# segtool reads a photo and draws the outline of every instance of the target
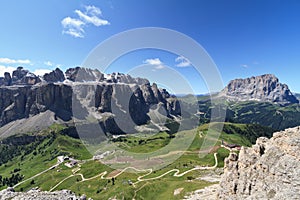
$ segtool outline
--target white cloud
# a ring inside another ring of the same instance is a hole
[[[7,58],[0,58],[0,63],[5,64],[29,64],[31,63],[30,60],[27,59],[23,60],[20,59],[18,60]]]
[[[33,73],[36,75],[42,76],[46,73],[50,73],[52,70],[46,69],[35,69]]]
[[[72,28],[64,31],[63,30],[63,34],[68,34],[76,38],[84,38],[84,36],[82,32],[81,32],[77,29]]]
[[[97,16],[98,14],[95,15],[95,11],[89,12],[87,10],[84,14],[83,12],[79,10],[75,10],[75,12],[80,18],[81,19],[87,23],[90,23],[98,27],[99,26],[105,25],[109,25],[110,23],[106,20],[102,19]]]
[[[3,77],[5,72],[9,72],[11,75],[13,71],[17,69],[16,68],[11,66],[6,66],[0,65],[0,77]]]
[[[85,11],[77,10],[73,11],[78,15],[78,18],[75,18],[67,17],[62,20],[61,23],[63,27],[63,34],[68,34],[74,37],[79,38],[83,38],[85,33],[84,29],[87,25],[91,24],[98,27],[101,26],[110,24],[108,20],[102,19],[102,13],[100,9],[100,8],[93,6],[85,6]]]
[[[84,36],[84,31],[83,27],[85,24],[85,23],[78,19],[76,19],[69,17],[65,17],[61,22],[62,25],[64,29],[63,32],[63,34],[68,34],[76,38],[79,37],[79,38],[83,38]]]
[[[80,29],[80,27],[84,25],[84,21],[83,23],[81,20],[69,17],[65,17],[67,18],[64,18],[61,22],[63,26],[68,28],[69,27],[75,27],[79,29]]]
[[[101,10],[97,7],[89,5],[87,6],[85,6],[86,12],[91,14],[94,15],[102,15],[102,14]]]
[[[44,65],[49,66],[53,66],[55,64],[51,63],[53,62],[48,61],[44,62]]]
[[[155,65],[162,65],[163,63],[159,58],[156,58],[152,59],[147,59],[143,62],[146,64]]]
[[[175,60],[176,64],[177,62],[176,66],[179,67],[188,67],[192,65],[190,61],[186,58],[182,56],[178,56]]]
[[[242,67],[246,68],[250,67],[246,64],[241,65]]]
[[[147,59],[144,61],[142,62],[146,64],[153,65],[155,69],[159,69],[157,70],[165,68],[164,64],[159,58],[156,58],[152,59]]]

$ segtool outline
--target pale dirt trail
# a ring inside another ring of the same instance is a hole
[[[209,166],[205,167],[202,167],[198,166],[184,172],[180,173],[180,170],[176,169],[172,169],[159,176],[150,178],[142,178],[151,174],[153,171],[151,168],[147,169],[138,169],[134,167],[127,167],[122,170],[114,176],[112,177],[116,178],[127,170],[131,169],[138,172],[143,172],[147,173],[138,177],[136,182],[132,184],[134,185],[140,182],[154,180],[161,178],[170,173],[174,172],[173,176],[176,177],[180,177],[192,171],[199,170],[207,170],[214,169],[217,167],[218,163],[217,157],[217,153],[214,153],[215,163],[215,165],[210,167]],[[65,178],[58,183],[49,190],[50,192],[57,188],[60,185],[65,181],[70,178],[76,176],[80,176],[82,180],[80,182],[88,181],[99,177],[102,179],[111,179],[111,177],[103,177],[109,172],[105,171],[97,175],[89,178],[86,178],[80,173],[71,174],[71,175]],[[45,173],[52,169],[56,168],[61,163],[57,163],[49,168],[25,180],[15,185],[14,188],[22,184],[27,181],[32,179]],[[179,154],[179,151],[174,152]],[[172,155],[172,152],[168,153],[170,154],[171,153]]]
[[[59,166],[59,164],[56,164],[43,171],[27,179],[22,181],[12,187],[14,188],[20,185],[29,180],[34,179],[34,178],[43,174],[47,172],[52,169],[57,168],[55,167]]]
[[[129,167],[125,168],[113,177],[115,178],[117,177],[126,171],[130,169],[132,169],[138,172],[147,172],[148,170],[148,173],[140,176],[138,177],[136,182],[132,184],[134,185],[140,182],[154,180],[161,178],[165,176],[170,173],[175,172],[173,175],[175,177],[179,177],[183,176],[188,173],[192,171],[199,170],[207,170],[214,169],[217,167],[218,163],[217,157],[217,153],[214,153],[215,163],[215,165],[214,166],[200,167],[196,167],[181,173],[180,174],[180,170],[176,169],[173,169],[168,171],[161,175],[156,177],[148,178],[143,179],[143,177],[150,175],[153,171],[150,167],[150,169],[138,169],[134,167]],[[53,187],[52,187],[50,191],[52,191],[65,181],[70,178],[74,176],[81,176],[81,180],[82,179],[80,182],[88,181],[99,177],[102,179],[112,179],[110,178],[104,177],[107,173],[107,171],[105,171],[93,177],[89,178],[84,178],[83,174],[79,173],[77,174],[73,174],[67,177],[61,181]]]

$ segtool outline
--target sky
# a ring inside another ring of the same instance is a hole
[[[71,67],[81,66],[97,46],[117,34],[133,29],[149,27],[156,27],[173,30],[184,35],[198,43],[209,56],[219,72],[222,81],[225,86],[230,80],[237,78],[244,78],[268,73],[276,75],[280,81],[287,84],[293,92],[300,92],[300,84],[298,84],[300,56],[300,1],[294,0],[153,0],[90,0],[83,1],[59,0],[44,1],[28,0],[0,0],[0,23],[1,27],[0,42],[0,77],[6,71],[10,72],[19,66],[41,75],[58,67],[64,70]],[[194,94],[209,93],[206,79],[190,60],[185,56],[159,49],[141,49],[118,56],[105,71],[106,73],[117,72],[127,73],[137,76],[143,76],[176,94],[190,93],[186,86],[188,86]],[[89,67],[99,68],[99,66],[84,66]],[[174,44],[179,41],[174,40]]]

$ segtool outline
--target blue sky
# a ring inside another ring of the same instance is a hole
[[[161,27],[178,31],[194,39],[206,50],[216,64],[225,85],[233,78],[242,78],[269,73],[275,74],[282,82],[288,84],[292,92],[300,92],[300,87],[298,83],[300,56],[300,1],[294,0],[239,0],[154,0],[150,1],[142,0],[106,0],[84,1],[58,0],[44,1],[26,0],[22,1],[14,0],[0,0],[0,22],[1,26],[0,43],[0,74],[21,65],[30,70],[39,74],[59,67],[64,70],[70,67],[80,66],[92,50],[99,44],[113,35],[133,28],[150,27]],[[161,75],[163,74],[161,70],[167,67],[182,75],[188,81],[195,93],[206,93],[207,89],[202,79],[188,61],[168,52],[147,49],[127,54],[115,61],[107,72],[116,71],[127,73],[137,66],[147,64],[149,69],[149,80],[156,81],[156,75],[150,76],[151,72],[155,71]],[[161,85],[174,90],[179,89],[174,93],[185,93],[180,81],[171,80]]]

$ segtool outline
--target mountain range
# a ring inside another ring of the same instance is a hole
[[[88,119],[99,122],[102,128],[104,133],[118,134],[136,132],[136,126],[147,124],[151,119],[150,111],[167,118],[172,118],[181,115],[180,106],[175,96],[170,95],[165,89],[159,89],[155,83],[151,85],[147,79],[139,78],[134,78],[129,75],[118,73],[104,74],[97,70],[77,67],[68,69],[64,73],[58,68],[42,76],[37,76],[22,67],[18,67],[11,75],[6,72],[4,77],[0,77],[0,123],[2,136],[16,132],[26,132],[47,127],[54,123],[63,123]]]
[[[40,130],[49,126],[54,123],[71,124],[77,121],[88,123],[96,123],[100,125],[104,134],[109,133],[113,134],[134,133],[143,130],[167,130],[171,128],[166,126],[166,120],[177,121],[183,117],[188,118],[192,117],[188,113],[196,114],[197,110],[205,114],[200,117],[200,123],[210,121],[210,111],[215,105],[210,104],[210,96],[201,96],[197,106],[185,102],[183,97],[178,98],[168,93],[166,89],[158,88],[156,83],[151,84],[146,78],[134,78],[129,75],[120,73],[104,74],[96,69],[92,69],[77,67],[68,69],[64,72],[58,68],[39,77],[19,66],[12,74],[7,72],[0,79],[0,134],[3,138],[16,133],[24,133],[31,131]],[[242,123],[257,123],[277,129],[282,129],[295,126],[300,124],[295,118],[299,113],[299,101],[286,84],[280,83],[278,78],[270,74],[233,80],[219,93],[211,97],[219,99],[220,110],[227,107],[226,116],[226,121]]]

